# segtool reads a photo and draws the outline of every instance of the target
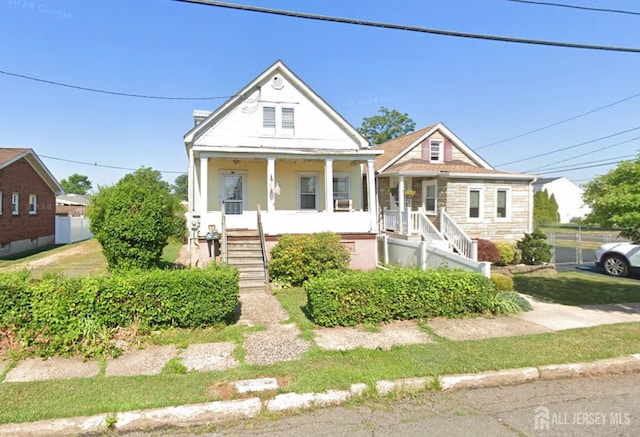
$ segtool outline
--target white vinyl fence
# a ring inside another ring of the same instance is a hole
[[[452,252],[444,250],[420,241],[411,241],[393,238],[383,235],[377,236],[379,262],[388,265],[403,267],[413,267],[417,266],[423,269],[431,268],[436,269],[441,267],[445,267],[451,269],[459,269],[468,270],[480,273],[487,277],[490,277],[490,263],[486,262],[477,262]]]
[[[89,219],[82,217],[56,216],[55,221],[55,244],[69,244],[89,239],[93,237],[93,235],[89,229]]]

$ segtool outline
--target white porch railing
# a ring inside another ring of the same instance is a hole
[[[421,209],[416,213],[412,213],[412,217],[415,217],[417,221],[417,228],[424,242],[436,246],[441,249],[450,250],[450,245],[446,238],[442,234],[435,226],[423,211]]]
[[[440,208],[440,229],[442,233],[451,244],[456,251],[462,255],[474,261],[477,261],[477,242],[471,239],[453,219],[447,214],[444,208]]]

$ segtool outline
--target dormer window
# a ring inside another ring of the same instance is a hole
[[[429,139],[429,162],[443,162],[443,154],[444,144],[443,140],[439,139]]]

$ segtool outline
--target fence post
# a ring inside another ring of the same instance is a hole
[[[555,264],[556,260],[556,251],[555,238],[555,234],[550,234],[548,235],[549,239],[549,243],[551,244],[552,248],[552,257],[550,261],[550,262]]]
[[[422,241],[421,242],[420,246],[421,252],[420,250],[421,256],[421,268],[422,270],[426,270],[427,266],[427,246],[426,242]]]
[[[473,261],[477,261],[478,259],[477,240],[472,240],[471,245],[471,252],[470,257]]]
[[[388,242],[388,238],[387,234],[384,234],[383,237],[383,248],[384,260],[384,264],[387,265],[389,264],[389,257]]]

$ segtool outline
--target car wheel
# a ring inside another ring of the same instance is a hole
[[[613,254],[606,257],[604,264],[604,268],[607,273],[612,276],[627,276],[629,272],[629,267],[626,260],[622,256]]]

